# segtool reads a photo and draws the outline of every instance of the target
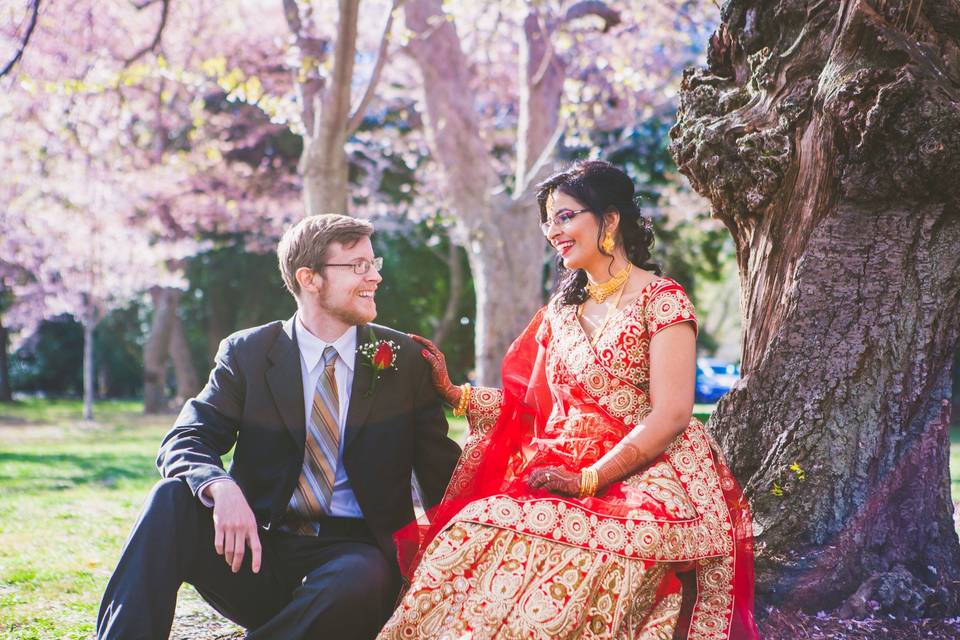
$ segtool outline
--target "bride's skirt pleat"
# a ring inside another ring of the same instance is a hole
[[[429,547],[400,605],[381,633],[380,639],[476,640],[549,638],[616,639],[671,639],[680,609],[680,584],[667,564],[626,558],[607,552],[580,548],[495,527],[460,521],[438,536]]]

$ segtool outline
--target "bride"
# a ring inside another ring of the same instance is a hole
[[[439,393],[469,422],[469,438],[443,501],[431,512],[429,525],[412,524],[397,535],[402,565],[411,584],[379,638],[482,639],[543,638],[758,638],[753,618],[753,560],[748,506],[709,433],[691,414],[694,394],[697,320],[684,289],[651,264],[652,229],[634,202],[634,187],[628,176],[607,162],[584,161],[540,184],[538,199],[542,231],[558,254],[563,280],[557,293],[515,341],[503,361],[503,389],[452,385],[441,352],[422,338]]]

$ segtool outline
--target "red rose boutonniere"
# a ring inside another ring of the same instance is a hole
[[[369,397],[374,393],[376,385],[382,372],[388,369],[396,369],[396,354],[400,347],[393,340],[377,340],[375,333],[372,333],[372,340],[361,346],[359,350],[363,358],[363,364],[373,369],[371,384],[365,395]]]

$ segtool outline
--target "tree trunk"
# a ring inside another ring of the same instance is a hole
[[[407,50],[415,59],[423,77],[427,130],[432,153],[444,170],[444,196],[456,215],[458,229],[464,238],[474,280],[477,307],[476,350],[477,379],[481,385],[499,385],[501,361],[508,347],[543,302],[543,275],[546,244],[538,226],[537,207],[533,197],[537,181],[545,177],[560,133],[558,126],[566,64],[554,50],[551,39],[557,29],[568,21],[588,15],[599,15],[606,26],[619,22],[619,14],[598,0],[571,4],[562,18],[549,19],[541,15],[542,3],[533,3],[523,24],[524,36],[519,55],[520,95],[517,152],[512,194],[507,195],[503,180],[497,173],[476,116],[476,84],[453,23],[444,13],[441,0],[407,0],[404,5],[406,25],[412,35]]]
[[[460,303],[464,286],[464,275],[461,262],[460,247],[449,238],[448,247],[448,254],[446,259],[450,276],[450,282],[447,303],[443,314],[431,339],[436,345],[441,346],[453,329],[458,321]]]
[[[144,413],[149,414],[161,413],[167,409],[166,386],[166,371],[172,331],[178,303],[181,293],[178,289],[155,287],[150,291],[153,302],[154,312],[150,333],[144,346]]]
[[[484,208],[477,207],[473,212],[472,226],[477,229],[472,233],[468,253],[476,294],[476,327],[475,340],[477,384],[500,387],[502,358],[513,341],[519,335],[542,304],[544,299],[543,270],[544,261],[543,238],[538,226],[536,216],[530,208],[515,207],[505,197],[500,203]]]
[[[179,405],[196,394],[201,387],[198,375],[193,363],[191,353],[183,323],[178,314],[174,311],[172,320],[169,351],[173,365],[177,389],[174,404]]]
[[[499,386],[501,360],[507,349],[543,301],[543,239],[531,197],[514,199],[504,193],[490,158],[490,152],[480,135],[475,110],[472,78],[453,23],[445,19],[439,0],[408,0],[404,6],[407,27],[415,34],[407,48],[422,72],[430,146],[444,170],[444,195],[457,214],[458,229],[464,238],[476,290],[477,320],[475,341],[478,384]]]
[[[849,0],[834,2],[735,0],[723,5],[723,23],[711,39],[707,68],[685,74],[678,123],[672,132],[674,158],[696,190],[707,197],[736,240],[744,318],[742,382],[720,402],[710,424],[752,501],[757,555],[758,602],[814,610],[841,607],[841,614],[944,615],[958,611],[960,548],[954,528],[948,465],[951,371],[960,333],[960,185],[960,7],[955,3]]]
[[[344,148],[349,132],[351,90],[356,44],[359,0],[340,0],[337,32],[333,46],[333,59],[329,76],[324,76],[321,68],[329,55],[330,42],[313,35],[314,8],[305,2],[302,8],[297,0],[284,0],[285,17],[296,42],[300,60],[295,76],[301,103],[301,116],[305,132],[300,167],[303,179],[305,209],[307,215],[327,213],[348,213],[348,163]]]
[[[12,392],[10,380],[9,357],[8,351],[9,347],[9,332],[0,319],[0,402],[12,402]]]
[[[86,317],[82,322],[84,339],[83,346],[83,419],[91,422],[94,418],[93,404],[94,402],[94,390],[96,382],[94,375],[94,333],[96,322]]]

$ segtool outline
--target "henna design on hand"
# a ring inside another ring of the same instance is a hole
[[[559,494],[569,496],[579,496],[580,490],[580,475],[559,467],[549,466],[534,469],[528,477],[527,483],[530,488],[537,489],[541,488]]]
[[[427,339],[414,334],[407,334],[414,340],[425,347],[421,352],[422,356],[427,360],[431,368],[431,375],[432,383],[438,394],[446,402],[455,408],[459,403],[462,391],[458,386],[454,385],[450,379],[444,355],[434,343]]]

